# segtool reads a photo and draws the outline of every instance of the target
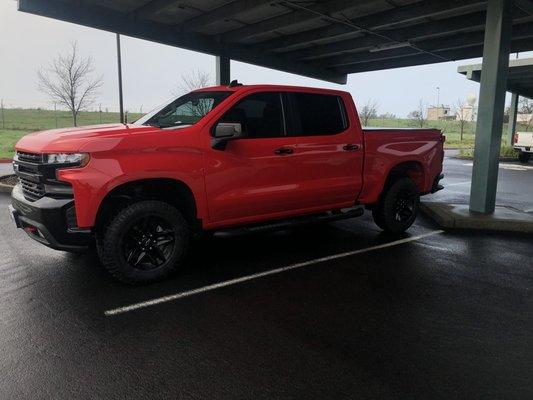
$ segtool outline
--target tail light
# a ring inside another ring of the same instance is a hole
[[[514,144],[518,143],[519,137],[518,133],[515,133],[513,139]]]

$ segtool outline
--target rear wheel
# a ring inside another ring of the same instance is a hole
[[[531,153],[520,152],[518,156],[518,158],[521,163],[528,163],[531,157]]]
[[[102,263],[105,267],[116,279],[128,284],[147,283],[164,278],[175,270],[183,259],[188,248],[190,232],[186,221],[178,210],[166,203],[158,201],[142,201],[127,207],[119,212],[108,225],[104,231],[103,237],[99,244],[99,255]]]
[[[409,178],[401,178],[391,185],[383,196],[380,202],[372,212],[374,221],[378,227],[388,232],[395,233],[400,233],[406,231],[414,222],[418,213],[419,201],[419,191],[417,185]]]

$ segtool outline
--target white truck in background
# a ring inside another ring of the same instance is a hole
[[[530,159],[533,152],[533,132],[517,132],[514,136],[514,148],[519,154],[519,161],[523,163],[527,163]]]

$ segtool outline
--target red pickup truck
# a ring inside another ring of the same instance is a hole
[[[14,168],[21,182],[13,189],[11,211],[17,225],[32,238],[54,249],[78,252],[95,244],[103,265],[119,280],[130,283],[147,282],[162,278],[180,266],[192,236],[201,232],[234,229],[253,231],[279,228],[317,221],[326,221],[361,216],[364,207],[371,210],[376,223],[380,228],[394,233],[403,232],[413,223],[418,210],[419,196],[441,189],[444,135],[434,129],[362,129],[351,95],[342,91],[271,85],[243,85],[233,82],[228,86],[209,87],[189,93],[129,124],[104,125],[43,131],[26,135],[16,145]]]

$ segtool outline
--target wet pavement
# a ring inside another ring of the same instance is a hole
[[[368,217],[264,235],[206,239],[193,244],[186,267],[170,280],[144,287],[128,287],[114,282],[102,269],[93,256],[75,256],[48,249],[30,240],[12,225],[7,212],[8,196],[0,194],[0,367],[0,399],[138,398],[229,399],[444,399],[533,398],[533,237],[521,235],[443,232],[422,217],[406,235],[392,238],[380,232]],[[104,312],[137,303],[198,289],[207,288],[192,295],[112,315]],[[461,161],[446,159],[447,183],[465,182],[470,169]],[[499,177],[530,186],[533,171],[504,170]],[[459,183],[432,197],[465,198],[466,189]],[[518,207],[533,207],[531,197],[513,196],[513,188],[501,192]],[[249,276],[257,278],[213,289],[209,285]],[[278,274],[260,274],[279,268]]]

